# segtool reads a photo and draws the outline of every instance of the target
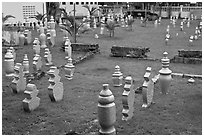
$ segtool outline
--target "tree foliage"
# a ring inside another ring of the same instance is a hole
[[[46,14],[42,14],[38,12],[36,13],[38,14],[29,18],[35,18],[36,20],[44,22],[44,21],[47,16]]]
[[[2,24],[3,24],[10,18],[16,18],[14,16],[10,15],[3,16],[3,12],[2,15]]]

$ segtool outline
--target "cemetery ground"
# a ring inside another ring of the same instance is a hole
[[[64,95],[62,101],[55,103],[51,102],[48,94],[49,76],[47,75],[38,80],[33,81],[39,91],[40,105],[37,109],[30,113],[23,112],[22,101],[25,97],[23,93],[14,94],[8,86],[11,82],[11,79],[6,78],[3,61],[5,53],[2,54],[2,84],[3,88],[2,99],[2,134],[50,134],[54,135],[75,134],[97,134],[100,127],[98,123],[97,108],[99,92],[102,90],[102,84],[107,83],[115,98],[116,110],[116,120],[115,127],[118,135],[130,134],[139,135],[143,134],[147,135],[151,134],[156,135],[162,134],[166,135],[173,134],[179,135],[194,134],[202,135],[202,80],[196,79],[194,84],[187,84],[187,78],[173,77],[168,94],[166,95],[161,94],[159,83],[155,84],[154,93],[154,98],[155,104],[145,109],[141,107],[142,103],[142,94],[135,94],[134,115],[132,119],[126,122],[122,120],[122,99],[123,87],[113,87],[112,80],[112,75],[115,65],[119,65],[124,77],[131,75],[134,80],[134,88],[142,86],[144,74],[147,66],[151,66],[153,75],[156,75],[161,68],[161,62],[157,61],[139,60],[135,58],[126,58],[110,57],[110,50],[113,45],[121,46],[136,47],[136,46],[149,47],[150,51],[147,55],[152,58],[161,59],[164,51],[169,52],[168,57],[171,58],[177,54],[178,49],[187,49],[202,50],[202,38],[194,42],[194,46],[189,46],[188,43],[189,36],[194,34],[195,28],[199,21],[192,21],[190,28],[186,28],[184,24],[184,31],[180,31],[180,19],[175,29],[170,24],[170,31],[172,38],[166,46],[164,41],[166,30],[169,20],[162,20],[162,23],[155,28],[153,23],[149,22],[146,27],[141,27],[140,20],[135,20],[133,27],[133,31],[129,31],[124,28],[116,28],[115,33],[115,37],[110,38],[109,33],[105,31],[105,35],[99,35],[99,39],[94,39],[94,32],[88,32],[77,37],[78,43],[98,43],[100,47],[100,54],[96,54],[93,58],[80,63],[75,66],[76,67],[73,79],[69,82],[64,76],[65,74],[63,68],[60,68],[61,81],[64,85]],[[193,74],[202,75],[202,65],[196,64],[192,64],[170,63],[170,69],[175,73]],[[62,36],[57,26],[57,39],[56,46],[50,49],[53,59],[54,66],[64,65],[66,63],[64,51],[60,51]],[[30,72],[32,72],[32,59],[33,57],[32,44],[31,44],[20,49],[16,50],[17,55],[16,62],[23,62],[23,55],[27,53],[30,61]],[[50,68],[43,65],[43,71],[47,72]],[[41,55],[43,60],[44,51],[42,48]],[[79,54],[74,52],[74,58]],[[37,37],[36,32],[33,33],[34,37]],[[95,31],[100,32],[99,28]]]

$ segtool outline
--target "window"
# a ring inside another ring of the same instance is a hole
[[[25,18],[30,17],[35,15],[35,6],[22,6],[23,12],[23,18]]]
[[[90,2],[91,5],[93,5],[93,2]]]
[[[97,2],[94,2],[95,5],[97,5]]]
[[[66,2],[62,2],[62,5],[66,5]]]
[[[84,2],[81,2],[81,5],[84,5]]]
[[[76,2],[76,5],[79,5],[79,2]]]
[[[73,2],[70,2],[70,5],[73,5]]]
[[[86,2],[87,6],[89,3],[90,2]]]

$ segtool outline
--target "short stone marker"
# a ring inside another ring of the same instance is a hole
[[[16,53],[14,48],[12,47],[10,47],[10,50],[13,55],[13,58],[15,62],[16,57]]]
[[[40,43],[38,39],[39,38],[35,38],[34,43],[33,41],[33,46],[34,54],[40,54]]]
[[[25,91],[26,87],[26,78],[24,78],[23,67],[21,63],[16,63],[15,67],[14,68],[15,73],[14,74],[14,78],[11,84],[11,88],[13,92],[13,93],[17,93]]]
[[[50,75],[49,82],[50,84],[48,88],[48,93],[51,100],[51,101],[56,102],[62,100],[63,96],[63,90],[64,92],[63,84],[64,83],[60,82],[61,77],[59,75],[59,68],[58,70],[56,66],[51,66],[49,71],[48,72],[49,77]]]
[[[123,116],[122,115],[122,120],[125,120],[126,121],[132,118],[133,116],[134,109],[134,105],[135,93],[133,89],[133,81],[132,77],[129,76],[125,78],[125,80],[124,91],[122,95],[123,96],[122,101],[123,107],[122,114]]]
[[[48,66],[53,64],[52,61],[52,55],[47,47],[45,50],[45,55],[44,56],[46,64],[44,65]]]
[[[37,96],[39,92],[34,84],[27,84],[26,91],[25,89],[24,93],[26,96],[26,97],[23,101],[23,107],[24,111],[29,112],[33,111],[34,110],[38,107],[39,107],[40,102],[40,98],[38,97]]]
[[[116,107],[114,101],[114,97],[112,93],[109,89],[109,84],[103,84],[103,90],[100,92],[98,100],[98,119],[101,129],[100,127],[99,133],[105,135],[111,135],[116,134],[116,130],[114,126],[114,125],[116,121]]]
[[[42,61],[40,55],[36,54],[35,55],[33,59],[33,69],[35,73],[40,70],[41,70],[42,66]]]
[[[115,67],[115,72],[112,74],[113,86],[118,87],[120,87],[122,85],[123,75],[120,71],[120,68],[117,64]]]
[[[65,68],[65,77],[69,80],[71,80],[73,77],[74,72],[75,68],[76,67],[72,64],[72,60],[73,59],[69,58],[67,64],[66,63],[64,70]]]
[[[154,81],[153,83],[151,76],[150,78],[151,72],[151,67],[147,67],[146,72],[144,76],[144,80],[145,80],[142,87],[143,87],[142,91],[143,99],[143,103],[142,107],[146,108],[150,106],[151,104],[152,103],[153,103],[154,85]]]

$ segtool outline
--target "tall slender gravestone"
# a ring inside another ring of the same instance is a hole
[[[65,66],[65,77],[69,80],[71,80],[73,77],[74,72],[75,68],[75,67],[72,63],[72,59],[70,58],[69,57],[68,62]]]
[[[116,134],[116,130],[114,126],[114,124],[116,121],[116,107],[114,101],[114,97],[112,93],[109,89],[109,85],[107,84],[103,84],[103,90],[100,92],[98,100],[98,119],[101,129],[100,127],[99,133],[102,134],[107,135]]]
[[[133,116],[134,108],[134,104],[135,92],[133,90],[133,82],[132,77],[129,76],[125,78],[124,92],[123,92],[122,96],[123,96],[122,101],[123,107],[122,114],[123,116],[122,115],[122,120],[125,120],[126,121],[132,118]]]
[[[50,29],[48,29],[46,34],[47,38],[47,45],[50,46],[54,46],[51,40],[51,38]]]
[[[26,96],[26,97],[23,101],[23,107],[24,111],[29,112],[33,111],[34,110],[38,107],[39,107],[40,102],[40,98],[38,97],[37,96],[39,92],[34,84],[27,84],[26,91],[25,89],[24,93]]]
[[[23,71],[25,75],[28,75],[29,73],[29,60],[27,54],[24,55],[23,63],[23,67],[24,67]]]
[[[115,72],[112,74],[113,86],[118,87],[122,85],[123,75],[120,71],[120,68],[117,64],[115,67]]]
[[[44,28],[42,23],[41,21],[40,28],[40,36],[39,36],[41,44],[41,48],[46,48],[47,47],[46,44],[46,36],[44,32]]]
[[[21,63],[16,63],[14,70],[15,71],[14,76],[14,78],[11,84],[11,86],[13,93],[17,93],[22,92],[25,90],[26,86],[26,78],[24,78],[23,67]]]
[[[21,33],[20,31],[19,40],[19,46],[24,46],[25,42],[25,36],[22,31]]]
[[[5,70],[7,78],[8,77],[12,77],[14,73],[14,63],[13,54],[12,54],[10,49],[8,49],[7,52],[4,57]]]
[[[151,67],[147,67],[146,72],[144,76],[144,82],[142,87],[143,87],[142,91],[143,99],[143,103],[142,107],[146,108],[150,106],[153,101],[154,87],[154,82],[152,80],[151,71]]]
[[[52,61],[52,55],[47,47],[45,50],[45,55],[44,56],[46,64],[44,65],[48,66],[53,64]]]
[[[170,61],[167,56],[169,54],[166,52],[164,52],[163,55],[164,56],[161,60],[162,64],[162,68],[159,72],[160,74],[159,79],[161,90],[161,91],[163,94],[167,94],[170,83],[172,79],[171,75],[172,71],[169,69],[169,65]]]
[[[51,16],[50,23],[50,30],[51,38],[52,46],[56,45],[55,44],[56,31],[55,30],[55,24],[53,16]]]
[[[61,82],[60,81],[61,77],[59,75],[59,69],[56,68],[58,67],[52,66],[51,66],[49,71],[48,74],[50,76],[49,81],[50,84],[48,88],[49,98],[50,96],[51,101],[55,102],[58,101],[62,100],[63,96],[63,91],[64,91],[63,87],[63,83]]]
[[[65,51],[67,55],[65,58],[66,59],[71,58],[72,53],[72,49],[70,40],[67,38],[65,42]]]
[[[25,38],[24,45],[28,45],[28,31],[25,30],[24,33]]]

